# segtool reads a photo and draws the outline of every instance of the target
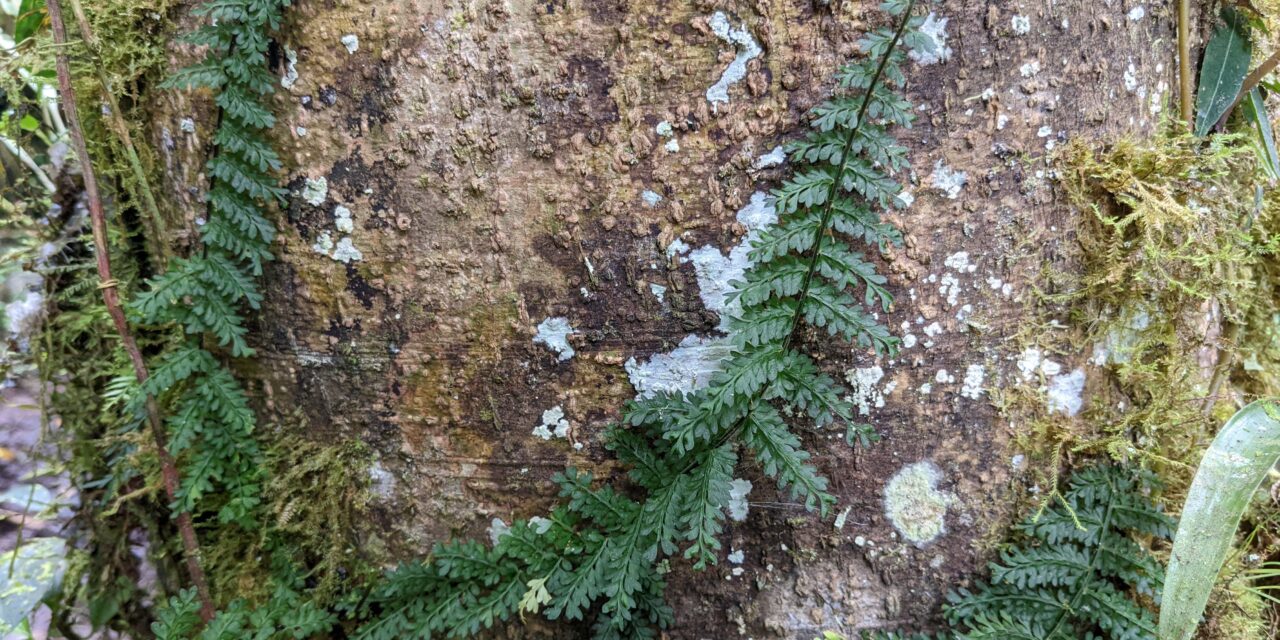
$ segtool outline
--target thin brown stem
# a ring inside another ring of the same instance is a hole
[[[1177,26],[1180,116],[1188,127],[1192,127],[1194,122],[1193,101],[1193,85],[1191,61],[1190,14],[1190,6],[1191,0],[1178,0]]]
[[[104,303],[130,360],[138,383],[145,383],[149,376],[147,366],[126,319],[111,271],[106,222],[100,194],[78,115],[75,92],[71,80],[70,65],[66,50],[67,37],[59,0],[48,0],[47,9],[57,47],[56,66],[59,90],[73,148],[79,158],[90,216],[97,268]],[[213,618],[214,608],[200,560],[199,545],[190,514],[182,510],[175,515],[184,550],[184,560],[191,580],[196,588],[201,604],[201,618],[207,622]],[[155,399],[149,395],[146,400],[147,417],[160,461],[164,488],[170,501],[176,500],[180,476],[175,462],[167,447],[165,428]]]

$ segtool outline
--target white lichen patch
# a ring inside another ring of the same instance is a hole
[[[720,370],[721,363],[731,352],[732,344],[724,338],[706,338],[688,334],[672,352],[655,354],[646,362],[640,363],[633,356],[623,366],[639,398],[653,397],[656,393],[688,393],[705,387],[713,375]]]
[[[747,498],[753,487],[752,483],[748,480],[742,479],[733,479],[730,484],[729,498],[727,508],[730,518],[738,523],[746,520],[749,510],[749,506]]]
[[[1040,72],[1041,68],[1040,62],[1037,60],[1033,60],[1023,64],[1019,68],[1019,72],[1022,77],[1027,78],[1035,76]]]
[[[1139,85],[1136,67],[1131,61],[1123,74],[1123,81],[1126,92],[1133,93],[1137,92]]]
[[[285,60],[284,73],[281,80],[281,84],[285,89],[289,89],[293,87],[299,78],[299,74],[297,68],[297,52],[288,47],[284,47]]]
[[[1054,376],[1051,380],[1048,388],[1046,401],[1048,410],[1052,413],[1061,413],[1071,417],[1077,415],[1083,406],[1083,395],[1086,379],[1085,370],[1077,368],[1068,374]]]
[[[946,195],[950,199],[956,199],[960,194],[967,181],[967,173],[962,171],[955,171],[942,160],[938,159],[930,178],[932,186]]]
[[[984,392],[985,369],[983,365],[977,364],[972,364],[967,367],[965,376],[962,383],[961,396],[969,399],[978,400]]]
[[[729,87],[745,78],[747,71],[747,63],[761,54],[762,50],[744,24],[735,29],[730,25],[727,15],[718,10],[708,21],[708,26],[719,39],[734,46],[738,52],[735,58],[722,74],[720,79],[706,91],[706,98],[714,108],[720,103],[729,103]]]
[[[1130,21],[1138,21],[1145,17],[1146,13],[1144,5],[1137,5],[1128,12],[1127,17]]]
[[[675,153],[680,150],[680,146],[678,140],[674,138],[672,138],[665,143],[664,147],[667,152],[671,153]]]
[[[1061,365],[1045,356],[1038,347],[1028,347],[1017,357],[1016,366],[1023,381],[1030,381],[1039,375],[1050,378],[1061,372]]]
[[[786,159],[786,155],[782,146],[776,146],[769,152],[761,155],[753,162],[753,167],[758,170],[775,167],[784,163]]]
[[[1150,314],[1144,309],[1124,311],[1124,320],[1115,323],[1101,343],[1095,346],[1092,359],[1093,363],[1099,366],[1103,366],[1109,363],[1123,364],[1128,362],[1137,348],[1140,341],[1142,332],[1150,326]]]
[[[533,516],[528,521],[528,527],[534,530],[534,533],[538,535],[542,535],[549,531],[553,523],[551,520],[540,516]]]
[[[557,405],[543,412],[540,424],[533,429],[531,434],[544,440],[549,440],[553,437],[558,438],[567,438],[570,428],[570,424],[565,415],[561,406]]]
[[[558,354],[558,360],[562,362],[570,359],[575,355],[575,351],[568,341],[568,336],[575,332],[567,319],[563,317],[547,317],[537,327],[537,332],[533,339],[534,344],[542,344]]]
[[[677,255],[683,255],[688,253],[692,248],[683,240],[679,238],[675,238],[666,248],[666,254],[668,258],[672,258]]]
[[[944,261],[944,265],[962,273],[971,273],[977,270],[977,264],[970,261],[970,254],[966,251],[961,251],[949,255]]]
[[[958,297],[961,291],[961,284],[957,277],[950,273],[945,273],[941,279],[941,284],[939,288],[939,293],[945,297],[949,306],[954,307],[958,302]]]
[[[649,190],[644,190],[641,194],[641,198],[645,205],[651,208],[655,208],[662,201],[663,197],[655,191]]]
[[[760,231],[777,221],[776,210],[769,199],[763,192],[758,191],[752,194],[749,203],[737,212],[737,219],[748,231],[739,244],[732,248],[727,257],[715,246],[706,245],[689,253],[687,261],[693,265],[699,286],[699,294],[706,308],[720,315],[720,330],[726,330],[732,318],[740,313],[740,305],[737,301],[729,302],[729,295],[733,290],[732,282],[741,280],[745,272],[752,264],[749,255],[752,243],[759,237]]]
[[[335,228],[340,232],[345,233],[352,233],[354,230],[354,224],[352,218],[352,213],[349,208],[342,205],[337,205],[333,212]]]
[[[349,54],[353,54],[359,49],[359,39],[357,35],[353,34],[345,34],[340,39],[341,44],[346,48]]]
[[[1025,35],[1030,33],[1031,27],[1030,19],[1026,16],[1016,15],[1011,18],[1011,26],[1012,30],[1015,35]]]
[[[496,517],[491,520],[490,526],[488,527],[487,532],[492,544],[496,546],[503,536],[507,535],[510,531],[510,527],[501,519]]]
[[[742,549],[735,549],[728,554],[726,559],[732,564],[741,565],[745,560],[745,555]]]
[[[321,206],[327,197],[328,189],[327,178],[323,176],[314,179],[310,178],[305,179],[304,187],[301,196],[305,202],[313,206]]]
[[[649,291],[657,298],[659,302],[665,302],[665,294],[667,290],[667,287],[656,283],[649,283]]]
[[[885,514],[902,537],[920,548],[945,534],[945,518],[947,510],[953,499],[949,493],[940,490],[937,485],[941,479],[941,472],[931,462],[923,461],[905,466],[887,484],[884,490]]]
[[[924,36],[930,38],[933,42],[933,51],[929,52],[912,50],[908,53],[911,59],[922,65],[931,65],[949,60],[952,55],[952,49],[946,46],[948,37],[946,30],[948,19],[938,17],[935,12],[930,12],[920,26],[918,31]]]
[[[935,375],[934,382],[941,384],[950,384],[955,382],[955,377],[945,369],[939,369]]]
[[[330,256],[333,260],[344,263],[344,264],[362,260],[363,256],[362,252],[354,246],[353,240],[349,237],[342,237],[335,245]]]
[[[179,125],[180,130],[186,133],[194,133],[196,129],[195,121],[191,118],[187,117],[181,119]]]
[[[317,237],[312,246],[313,251],[321,254],[328,255],[333,249],[334,243],[328,231],[322,231]]]
[[[871,407],[882,408],[885,404],[884,394],[877,388],[877,384],[884,376],[883,368],[876,366],[861,368],[853,368],[846,371],[845,377],[849,385],[849,401],[857,408],[860,415],[869,415]]]
[[[382,465],[380,460],[375,460],[368,470],[371,491],[376,495],[385,499],[389,499],[394,495],[396,481],[394,475],[390,472]]]
[[[671,137],[674,133],[673,127],[669,121],[663,120],[658,123],[655,127],[655,133],[662,137]]]

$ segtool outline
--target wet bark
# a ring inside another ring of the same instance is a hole
[[[379,518],[363,534],[400,557],[416,556],[447,535],[483,535],[491,519],[535,516],[553,501],[552,475],[569,464],[618,477],[600,433],[634,392],[625,363],[672,351],[687,335],[716,336],[717,316],[705,309],[694,265],[667,253],[674,240],[727,253],[743,236],[734,214],[785,175],[786,166],[759,168],[757,158],[802,132],[804,112],[831,92],[834,67],[856,54],[855,39],[880,17],[873,1],[404,0],[302,1],[293,8],[282,39],[279,137],[294,197],[279,221],[282,231],[255,337],[260,354],[249,374],[269,413],[303,412],[317,441],[363,440],[375,451]],[[823,367],[836,378],[883,375],[864,391],[868,417],[885,439],[867,451],[854,451],[835,433],[808,433],[804,440],[838,496],[842,529],[803,512],[747,462],[739,473],[754,484],[747,521],[729,523],[726,548],[743,556],[699,574],[674,561],[669,594],[678,616],[670,637],[812,637],[823,629],[888,628],[934,620],[941,595],[979,570],[1026,490],[1007,424],[992,405],[991,392],[1017,377],[1009,339],[1026,328],[1033,283],[1045,264],[1064,269],[1076,216],[1055,190],[1047,153],[1070,136],[1098,139],[1150,131],[1172,99],[1173,9],[1166,3],[1083,0],[1017,4],[966,0],[931,6],[951,53],[936,64],[910,64],[909,96],[918,106],[918,125],[904,135],[915,169],[904,177],[915,203],[890,218],[905,232],[906,246],[877,257],[897,301],[885,320],[896,334],[916,340],[895,362],[819,339]],[[200,150],[209,132],[191,96],[166,95],[154,136],[167,155],[170,202],[196,204]],[[885,513],[886,483],[919,461],[931,464],[945,511],[943,533],[927,543],[913,544]],[[762,49],[721,104],[706,97],[740,50],[707,26],[718,10]],[[564,360],[534,337],[542,320],[566,318],[575,356]],[[570,425],[567,439],[532,435],[552,407],[561,407]],[[194,116],[195,132],[183,132],[180,120]]]

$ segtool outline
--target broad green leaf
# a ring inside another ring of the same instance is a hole
[[[1224,425],[1201,460],[1185,503],[1173,547],[1160,607],[1159,636],[1160,640],[1189,640],[1200,620],[1219,571],[1232,545],[1242,515],[1257,488],[1280,457],[1280,408],[1272,401],[1257,401],[1240,410]]]
[[[1265,102],[1260,90],[1255,87],[1247,96],[1243,102],[1246,116],[1253,124],[1258,134],[1258,143],[1263,166],[1272,179],[1280,179],[1280,156],[1277,152],[1274,133],[1269,114],[1266,109]]]
[[[40,121],[30,114],[26,114],[19,120],[19,127],[23,130],[29,132],[34,132],[40,128]]]
[[[44,597],[58,586],[66,569],[65,543],[61,538],[44,537],[31,539],[16,550],[0,554],[0,635],[17,631]]]
[[[1252,52],[1252,44],[1249,37],[1249,27],[1245,18],[1232,8],[1224,8],[1222,14],[1225,24],[1217,29],[1206,47],[1197,95],[1195,133],[1199,136],[1205,136],[1227,111],[1239,93],[1247,74]]]
[[[36,34],[45,23],[46,13],[44,0],[22,0],[20,10],[14,28],[14,42],[19,43]]]

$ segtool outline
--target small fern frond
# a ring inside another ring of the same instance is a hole
[[[1002,552],[999,562],[991,563],[991,583],[951,593],[944,615],[961,638],[1030,637],[1063,640],[1087,637],[1133,640],[1155,638],[1155,620],[1147,607],[1131,597],[1132,592],[1154,597],[1163,581],[1163,568],[1134,538],[1169,539],[1173,522],[1148,498],[1152,488],[1148,477],[1136,476],[1118,467],[1101,464],[1076,473],[1060,504],[1025,522],[1021,530],[1030,537],[1026,543]]]

